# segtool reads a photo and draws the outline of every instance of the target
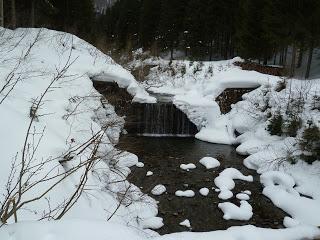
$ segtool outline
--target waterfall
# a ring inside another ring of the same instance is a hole
[[[197,128],[187,117],[184,113],[180,110],[171,102],[160,102],[153,104],[133,104],[132,106],[133,108],[131,112],[130,121],[127,121],[127,126],[126,127],[129,133],[147,136],[174,136],[185,137],[194,136],[197,132]]]

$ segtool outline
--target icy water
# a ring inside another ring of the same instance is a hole
[[[242,163],[244,158],[237,154],[234,147],[225,145],[212,144],[200,141],[193,138],[156,138],[132,136],[125,136],[121,138],[118,148],[134,153],[140,158],[138,159],[146,165],[142,168],[133,167],[132,172],[128,180],[141,188],[143,192],[148,194],[159,201],[159,216],[164,219],[164,226],[157,231],[162,234],[184,231],[208,231],[224,229],[233,226],[251,224],[261,227],[282,228],[282,220],[285,215],[282,211],[276,208],[267,198],[262,195],[262,189],[259,179],[259,175],[254,171],[247,169]],[[218,203],[225,201],[218,199],[218,193],[213,190],[214,184],[214,179],[220,172],[229,167],[236,168],[246,175],[251,174],[254,178],[254,182],[236,181],[236,188],[233,190],[234,198],[227,200],[239,205],[239,200],[235,198],[236,193],[246,190],[250,190],[252,194],[249,201],[253,208],[253,217],[248,221],[224,220],[222,211],[218,207]],[[204,156],[209,156],[217,158],[222,164],[219,168],[208,170],[198,162]],[[160,196],[153,196],[150,192],[153,187],[158,184],[166,185],[167,193]],[[175,191],[192,189],[196,194],[194,198],[179,197],[175,196]],[[198,167],[188,172],[179,168],[182,163],[193,163]],[[192,230],[179,225],[184,219],[190,219]],[[199,189],[206,187],[210,189],[209,195],[205,197],[199,194]],[[147,171],[153,171],[153,176],[146,176]]]

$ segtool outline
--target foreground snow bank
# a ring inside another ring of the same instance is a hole
[[[156,201],[145,195],[125,180],[130,171],[129,167],[137,163],[137,157],[132,154],[119,152],[113,145],[117,142],[125,120],[115,114],[113,106],[103,103],[101,95],[94,89],[90,79],[98,76],[100,80],[115,81],[120,86],[126,88],[132,95],[134,101],[154,101],[134,79],[131,74],[93,46],[71,34],[43,29],[18,29],[14,31],[0,28],[0,134],[1,157],[0,180],[0,203],[5,204],[9,186],[13,193],[18,192],[19,171],[22,167],[21,158],[26,160],[24,175],[22,181],[23,195],[20,202],[27,202],[18,211],[17,216],[19,221],[56,218],[62,211],[65,205],[77,189],[82,178],[86,181],[83,193],[75,203],[73,207],[64,217],[69,218],[73,217],[97,220],[104,220],[109,218],[113,221],[140,227],[135,218],[148,219],[157,215]],[[50,191],[46,192],[59,178],[75,166],[80,165],[90,158],[96,159],[87,174],[87,178],[82,177],[87,170],[83,167],[69,175]],[[42,196],[39,200],[29,201],[38,196]],[[118,207],[120,200],[122,204]],[[8,223],[13,221],[12,217]],[[117,209],[117,214],[113,213]]]
[[[7,240],[11,239],[18,240],[24,240],[28,239],[37,240],[89,240],[100,240],[104,239],[111,240],[146,240],[151,238],[146,238],[140,235],[139,231],[120,225],[103,222],[76,220],[68,221],[40,222],[29,222],[14,224],[0,228],[0,239]],[[195,233],[187,232],[170,234],[154,238],[154,240],[210,240],[214,239],[225,240],[282,240],[290,240],[313,239],[320,237],[320,230],[314,227],[303,226],[286,229],[264,229],[248,225],[249,226],[232,227],[224,231],[218,231],[203,233]]]

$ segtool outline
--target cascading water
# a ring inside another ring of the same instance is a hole
[[[132,114],[134,115],[128,118],[135,121],[126,121],[127,129],[129,133],[147,136],[176,136],[185,137],[194,136],[197,132],[197,128],[187,117],[184,113],[180,110],[171,102],[159,102],[154,104],[134,104],[133,106],[134,110]]]

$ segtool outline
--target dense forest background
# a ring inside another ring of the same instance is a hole
[[[174,59],[174,52],[179,51],[184,58],[195,60],[204,60],[227,59],[238,55],[248,60],[255,60],[263,64],[271,63],[279,65],[289,66],[289,75],[293,75],[296,68],[301,67],[303,55],[307,58],[305,77],[309,77],[313,50],[320,46],[320,0],[314,0],[174,0],[118,0],[110,7],[101,11],[95,10],[93,0],[4,0],[5,26],[13,28],[18,27],[45,27],[70,32],[76,34],[101,48],[111,48],[119,51],[128,52],[141,47],[155,55],[166,52]],[[290,51],[290,58],[288,58],[288,51]]]

